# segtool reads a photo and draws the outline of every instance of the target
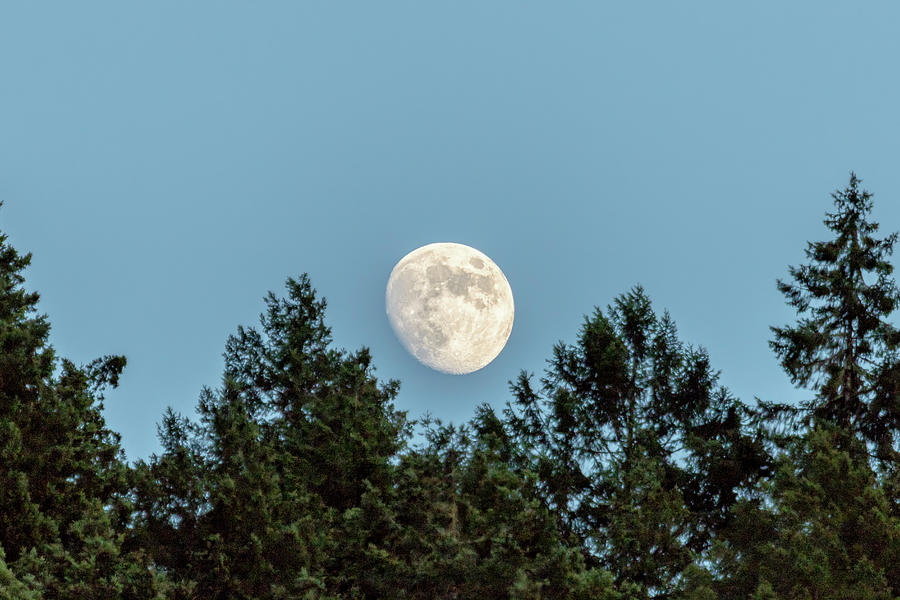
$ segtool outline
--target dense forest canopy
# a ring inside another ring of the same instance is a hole
[[[706,350],[680,339],[674,317],[655,308],[647,291],[637,285],[586,316],[576,340],[553,347],[544,374],[519,373],[500,412],[484,403],[464,425],[410,417],[394,405],[400,382],[377,379],[369,349],[335,350],[325,318],[326,305],[306,275],[288,279],[284,297],[269,293],[259,327],[240,327],[227,341],[221,382],[202,391],[194,420],[167,409],[158,424],[161,452],[130,466],[103,416],[103,392],[118,385],[126,357],[106,356],[81,366],[56,355],[50,342],[50,321],[38,311],[38,294],[26,291],[23,272],[31,260],[0,238],[0,599],[164,599],[591,599],[618,600],[845,599],[888,600],[900,597],[900,331],[890,321],[900,299],[890,259],[898,234],[881,235],[872,217],[873,199],[853,173],[847,186],[833,194],[834,209],[825,216],[830,239],[807,243],[807,264],[789,267],[789,279],[776,284],[796,313],[795,322],[772,327],[771,347],[792,382],[809,390],[812,399],[800,406],[738,399],[725,388]],[[424,432],[424,443],[411,444],[415,426]]]

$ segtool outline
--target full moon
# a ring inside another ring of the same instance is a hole
[[[414,357],[427,366],[444,373],[463,374],[474,372],[489,364],[503,349],[511,333],[514,317],[514,306],[511,288],[504,274],[492,260],[476,249],[458,243],[434,243],[416,249],[402,258],[391,272],[386,291],[386,310],[391,326],[402,344]]]

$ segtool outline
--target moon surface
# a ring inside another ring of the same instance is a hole
[[[476,249],[458,243],[434,243],[416,249],[402,258],[391,272],[386,291],[386,310],[391,325],[399,340],[414,357],[427,366],[444,373],[463,374],[474,372],[489,364],[503,349],[511,333],[514,317],[514,305],[512,291],[506,277],[492,260]]]

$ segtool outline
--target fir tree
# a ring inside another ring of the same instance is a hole
[[[861,181],[852,172],[846,189],[833,193],[834,211],[826,214],[825,224],[835,237],[829,241],[809,242],[805,253],[810,263],[788,268],[793,282],[778,281],[778,287],[800,318],[794,326],[772,327],[774,338],[770,344],[793,383],[799,386],[812,386],[816,397],[803,406],[806,423],[821,420],[839,426],[852,435],[859,435],[873,446],[883,467],[891,469],[900,456],[897,436],[900,429],[900,332],[887,319],[897,307],[900,295],[892,277],[893,265],[888,261],[897,240],[897,232],[882,238],[876,237],[880,225],[871,220],[872,194],[859,188]]]
[[[828,213],[824,223],[835,235],[834,240],[808,243],[809,264],[790,268],[793,283],[778,282],[778,287],[799,314],[797,325],[773,328],[772,347],[794,384],[812,387],[815,397],[798,408],[769,403],[771,439],[784,447],[775,476],[735,505],[735,519],[721,534],[713,551],[718,579],[715,587],[722,597],[892,599],[900,588],[900,524],[895,493],[889,484],[896,469],[896,449],[898,385],[898,331],[886,320],[896,307],[899,298],[888,259],[898,235],[876,238],[878,224],[871,221],[872,195],[859,189],[860,180],[852,172],[848,187],[833,194],[835,211]],[[779,419],[799,415],[796,434],[785,436],[776,431]],[[878,481],[870,460],[872,447],[883,477]]]
[[[761,485],[765,502],[742,499],[735,508],[737,517],[720,538],[712,552],[720,579],[712,586],[722,598],[746,598],[753,597],[784,599],[818,598],[824,600],[890,600],[895,598],[900,574],[900,520],[891,516],[888,498],[868,467],[842,447],[847,441],[839,427],[825,425],[808,431],[790,443],[788,450],[780,459],[775,476]]]
[[[630,599],[633,589],[617,590],[611,574],[600,568],[586,569],[579,548],[565,546],[557,533],[554,519],[538,497],[534,473],[521,473],[510,463],[517,452],[504,425],[489,406],[481,405],[470,423],[457,427],[424,418],[426,446],[405,452],[400,459],[395,490],[390,499],[381,496],[377,512],[367,503],[359,513],[358,532],[376,528],[386,531],[383,545],[369,548],[366,561],[377,561],[383,566],[383,584],[368,597],[426,600],[441,599],[495,598],[580,600],[589,598]]]
[[[331,348],[331,333],[324,320],[325,305],[304,275],[287,281],[288,297],[282,300],[270,293],[266,299],[267,309],[261,318],[262,330],[241,327],[226,343],[224,382],[219,390],[204,390],[198,408],[200,418],[197,424],[168,413],[161,431],[165,452],[141,467],[138,522],[157,562],[185,589],[207,598],[370,597],[373,566],[360,560],[369,544],[378,545],[381,533],[374,530],[363,536],[356,528],[358,508],[375,496],[389,492],[393,468],[389,461],[400,449],[408,432],[404,414],[392,408],[398,385],[392,381],[382,384],[374,376],[368,349],[351,353]]]
[[[107,428],[102,415],[103,387],[116,385],[126,360],[120,356],[107,356],[80,368],[66,359],[58,360],[49,342],[50,326],[46,316],[37,314],[38,293],[25,292],[23,271],[30,262],[30,254],[20,255],[0,233],[0,546],[5,557],[0,565],[4,577],[44,597],[115,598],[152,598],[168,589],[161,576],[152,571],[141,550],[128,551],[121,546],[131,509],[128,493],[128,469],[119,445],[119,436]]]
[[[506,410],[508,423],[537,475],[545,503],[558,518],[561,536],[570,546],[580,548],[588,566],[602,565],[613,573],[619,583],[631,582],[662,598],[674,592],[684,570],[707,546],[713,531],[725,524],[738,489],[765,473],[768,460],[757,439],[744,433],[742,420],[749,412],[717,384],[717,374],[711,370],[705,351],[684,347],[668,314],[657,317],[645,292],[639,287],[617,298],[606,314],[598,309],[585,320],[576,345],[557,344],[542,384],[543,397],[533,389],[525,372],[512,387],[517,401]]]

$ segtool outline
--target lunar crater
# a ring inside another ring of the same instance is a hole
[[[390,276],[386,292],[386,308],[390,323],[400,341],[409,352],[424,364],[442,372],[460,374],[478,370],[492,361],[504,347],[511,333],[514,317],[514,306],[511,288],[503,273],[492,260],[478,250],[460,244],[440,243],[427,245],[408,254],[397,263]]]

